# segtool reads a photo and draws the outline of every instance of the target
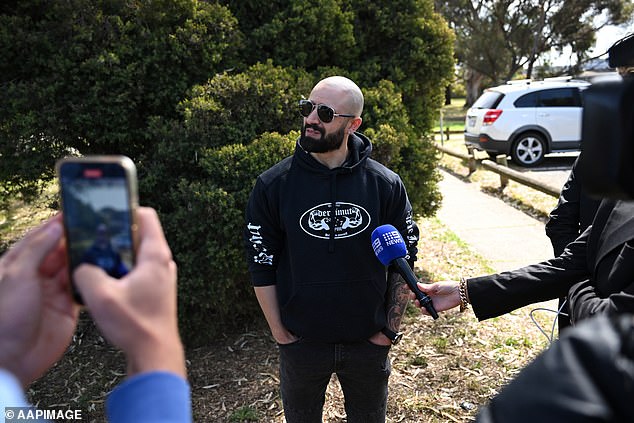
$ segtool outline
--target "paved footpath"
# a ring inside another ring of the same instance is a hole
[[[443,198],[443,203],[437,214],[439,220],[490,263],[491,267],[497,271],[510,270],[549,259],[553,256],[552,247],[544,229],[544,224],[496,198],[481,192],[477,186],[463,181],[448,173],[441,170],[443,178],[439,185]]]

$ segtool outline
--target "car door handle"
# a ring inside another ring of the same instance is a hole
[[[540,117],[547,117],[551,115],[548,113],[538,113],[537,116]]]

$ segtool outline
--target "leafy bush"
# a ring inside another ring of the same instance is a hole
[[[210,75],[237,63],[237,51],[241,48],[242,39],[235,19],[226,7],[191,0],[140,2],[76,0],[65,2],[26,0],[3,6],[0,10],[0,93],[3,100],[0,105],[0,181],[11,183],[14,188],[36,184],[39,178],[51,178],[54,160],[72,151],[84,154],[126,153],[135,160],[153,144],[145,135],[150,116],[176,117],[176,106],[193,84],[204,82]]]
[[[413,126],[420,136],[430,130],[438,108],[442,105],[445,87],[450,83],[454,65],[453,48],[454,34],[442,17],[434,11],[434,3],[429,0],[393,0],[389,2],[357,0],[351,0],[351,9],[356,10],[355,25],[355,37],[357,41],[358,59],[354,63],[354,70],[359,72],[359,84],[364,85],[375,85],[377,81],[385,79],[393,82],[402,94],[403,103],[407,109]]]
[[[410,201],[416,214],[420,216],[432,216],[440,206],[441,197],[437,187],[439,175],[436,169],[437,157],[436,151],[430,139],[420,136],[411,124],[407,110],[401,99],[401,94],[393,83],[389,81],[381,81],[378,86],[364,90],[365,103],[364,122],[362,128],[366,128],[365,133],[374,144],[373,157],[399,174],[406,187]]]
[[[264,134],[249,145],[235,144],[202,151],[200,166],[203,177],[199,179],[188,179],[186,175],[176,177],[169,189],[163,189],[159,209],[167,238],[179,268],[179,311],[183,337],[188,344],[198,344],[212,339],[222,331],[234,329],[259,312],[246,270],[242,234],[244,227],[244,212],[249,193],[257,175],[291,152],[298,133],[294,132],[284,136],[274,133]],[[165,211],[163,204],[170,204]]]
[[[195,86],[191,91],[189,98],[182,102],[179,108],[183,116],[184,123],[191,138],[195,138],[202,145],[211,147],[239,143],[247,143],[263,132],[273,132],[286,133],[298,127],[301,123],[297,102],[301,97],[308,94],[314,82],[314,78],[303,70],[298,70],[273,65],[272,61],[253,65],[241,73],[225,73],[217,75],[203,85]]]
[[[252,58],[257,61],[263,61],[270,57],[274,57],[279,64],[311,70],[326,64],[336,64],[348,69],[355,57],[356,45],[353,26],[354,12],[343,10],[342,2],[337,0],[322,0],[318,2],[309,2],[301,0],[291,0],[288,6],[279,9],[277,13],[268,21],[264,22],[252,31],[249,38],[253,40],[249,50]]]

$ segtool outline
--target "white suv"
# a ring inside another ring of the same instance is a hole
[[[467,112],[465,122],[465,144],[487,152],[492,157],[501,154],[510,154],[513,161],[522,166],[535,166],[543,160],[545,154],[553,152],[579,150],[581,141],[582,102],[581,91],[590,86],[589,82],[574,80],[567,78],[552,78],[541,81],[512,81],[507,84],[487,89]]]

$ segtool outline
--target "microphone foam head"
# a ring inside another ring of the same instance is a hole
[[[395,227],[391,225],[383,225],[376,228],[372,233],[371,237],[373,250],[375,254],[381,263],[386,266],[390,264],[395,259],[407,256],[407,250],[406,245],[401,235]]]

